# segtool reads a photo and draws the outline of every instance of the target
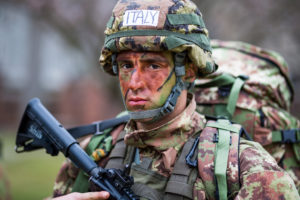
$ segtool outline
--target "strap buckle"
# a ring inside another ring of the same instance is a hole
[[[297,141],[296,134],[297,130],[295,129],[292,129],[288,130],[283,130],[281,131],[282,137],[282,143],[296,143]]]
[[[249,80],[250,77],[247,75],[240,75],[237,77],[245,81],[248,80]]]
[[[171,102],[167,102],[167,103],[163,108],[161,111],[161,114],[162,116],[172,112],[174,110],[175,106],[171,104],[173,103]]]
[[[172,112],[174,110],[177,100],[180,95],[181,91],[181,86],[182,88],[183,84],[182,82],[177,82],[177,84],[173,87],[171,92],[165,104],[161,110],[161,116],[165,115]]]
[[[229,96],[232,86],[232,84],[228,85],[221,86],[218,88],[218,92],[219,96],[224,97],[225,97]]]
[[[192,158],[194,157],[195,151],[198,145],[199,141],[199,137],[198,136],[195,140],[193,145],[190,151],[187,155],[186,158],[186,164],[190,166],[191,167],[197,167],[197,161],[198,163],[197,156],[193,161]]]
[[[98,121],[91,123],[94,124],[96,128],[96,133],[95,131],[94,135],[102,135],[103,134],[103,130],[102,132],[101,127],[102,121]]]
[[[219,138],[218,133],[214,133],[213,139],[213,143],[218,143],[219,142]]]

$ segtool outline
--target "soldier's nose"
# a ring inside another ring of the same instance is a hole
[[[134,91],[135,91],[142,88],[144,86],[144,82],[142,76],[141,78],[141,73],[139,69],[135,68],[132,72],[129,84],[129,88]]]

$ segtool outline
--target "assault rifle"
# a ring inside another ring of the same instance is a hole
[[[138,199],[131,189],[134,182],[133,177],[128,174],[128,165],[124,170],[114,169],[104,169],[98,166],[86,153],[79,145],[77,141],[70,134],[51,114],[42,104],[38,98],[33,98],[28,104],[24,113],[16,138],[16,153],[24,152],[39,149],[42,147],[46,149],[46,153],[56,156],[60,151],[67,157],[78,167],[90,176],[89,180],[101,189],[110,193],[112,199],[131,200],[136,200]]]

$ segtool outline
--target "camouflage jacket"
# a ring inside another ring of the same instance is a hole
[[[136,130],[135,122],[131,121],[125,126],[121,126],[112,132],[114,143],[118,134],[124,129],[126,131],[125,142],[128,145],[135,145],[139,150],[139,155],[140,159],[147,157],[152,159],[151,168],[152,171],[168,178],[172,172],[174,165],[184,143],[192,136],[204,128],[206,121],[204,116],[196,112],[196,104],[194,98],[192,97],[188,106],[182,113],[172,120],[163,125],[152,130]],[[239,154],[240,166],[237,162],[227,166],[227,172],[231,172],[231,177],[227,178],[229,182],[233,180],[241,183],[241,187],[231,193],[229,197],[237,199],[300,199],[293,182],[287,173],[280,168],[272,157],[257,143],[245,140],[241,140]],[[79,171],[71,163],[67,161],[60,170],[55,185],[54,196],[59,196],[71,192],[73,183]],[[204,169],[198,168],[199,174],[193,186],[193,193],[194,199],[212,199],[216,198],[211,193],[209,186],[214,184],[209,175],[214,171],[201,171]],[[215,153],[210,148],[209,144],[204,141],[200,141],[200,145],[207,145],[207,151],[203,155],[208,156]],[[107,160],[105,158],[98,163],[104,167]],[[198,154],[198,165],[202,163],[201,154]]]

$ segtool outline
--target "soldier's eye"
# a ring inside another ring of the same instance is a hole
[[[161,67],[160,66],[155,64],[151,64],[149,67],[152,69],[160,69]]]
[[[120,67],[122,69],[130,69],[134,67],[130,64],[124,63],[126,64],[121,64]]]

